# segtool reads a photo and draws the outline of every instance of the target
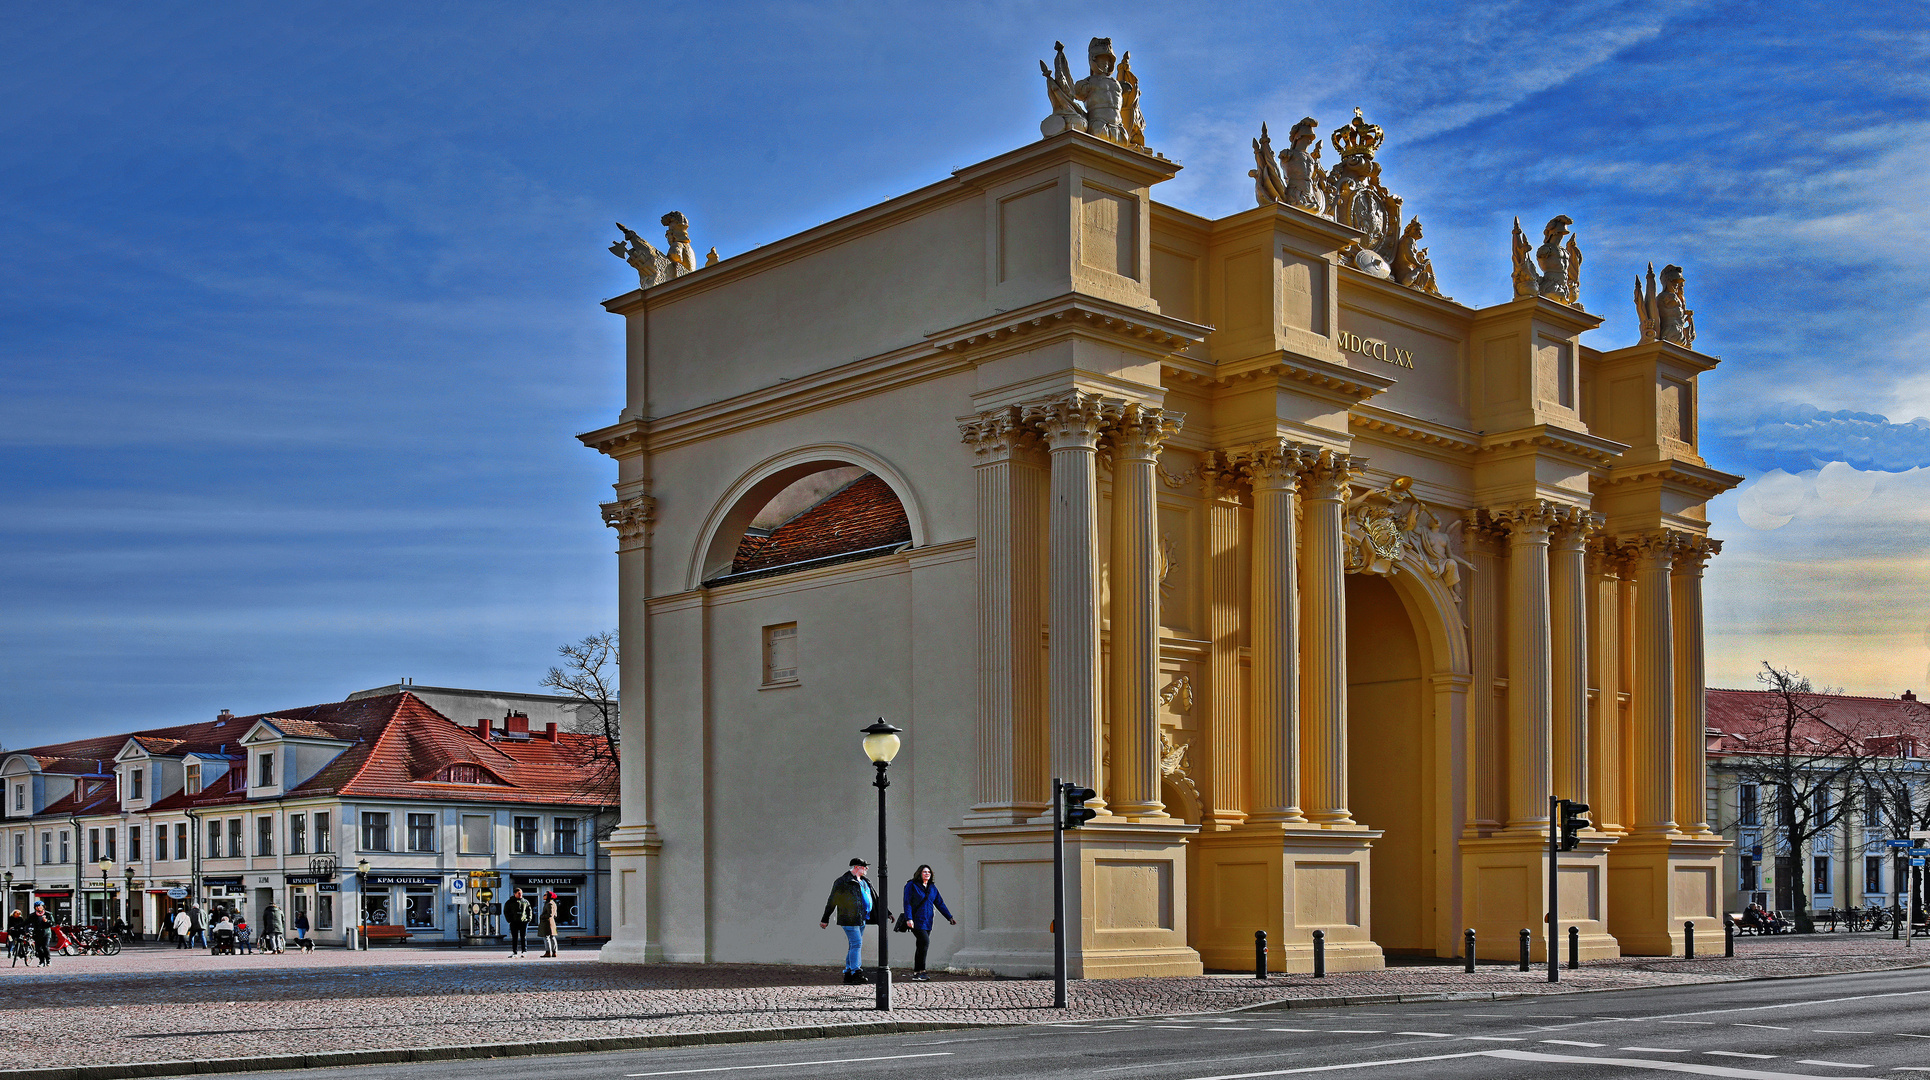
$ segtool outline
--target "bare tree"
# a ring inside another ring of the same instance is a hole
[[[1865,795],[1865,833],[1887,833],[1879,851],[1875,841],[1865,842],[1865,854],[1892,854],[1891,839],[1908,845],[1911,831],[1930,830],[1930,763],[1920,756],[1930,747],[1930,710],[1907,700],[1881,718],[1865,714],[1858,717],[1854,726],[1862,748],[1857,779]],[[1921,888],[1904,888],[1901,873],[1892,891],[1910,893],[1915,909]],[[1921,871],[1907,875],[1920,880]]]
[[[591,738],[575,745],[581,746],[583,777],[579,790],[596,801],[600,809],[614,810],[620,806],[620,751],[619,652],[616,632],[604,631],[558,647],[564,664],[551,667],[540,684],[580,701],[591,710],[596,722]],[[597,839],[605,838],[614,824],[614,815],[607,824],[602,813],[598,814]]]

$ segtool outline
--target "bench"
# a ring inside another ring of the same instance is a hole
[[[385,925],[368,925],[363,928],[364,937],[369,943],[384,942],[400,943],[409,939],[412,933],[406,928],[401,926]]]
[[[1734,927],[1737,935],[1756,934],[1764,934],[1768,932],[1766,927],[1760,924],[1752,925],[1745,923],[1741,912],[1727,913],[1727,918]]]

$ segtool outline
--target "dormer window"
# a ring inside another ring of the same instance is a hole
[[[185,765],[184,778],[185,792],[190,795],[199,794],[202,790],[201,766],[197,763]]]
[[[490,772],[478,765],[471,763],[452,763],[441,770],[433,779],[438,782],[446,783],[499,785],[503,782]]]
[[[259,753],[257,757],[258,769],[257,786],[267,787],[276,785],[274,768],[275,754],[271,751]]]
[[[129,778],[129,800],[140,800],[144,798],[144,770],[138,768],[130,769]]]

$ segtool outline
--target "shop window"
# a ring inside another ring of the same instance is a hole
[[[316,898],[316,913],[314,921],[315,929],[320,930],[333,929],[335,925],[334,914],[334,906],[335,894],[329,893],[319,893]]]
[[[314,835],[314,852],[319,853],[328,853],[333,850],[330,826],[330,817],[328,813],[318,812],[313,815]]]
[[[307,816],[302,814],[290,815],[289,822],[289,853],[296,855],[307,853]]]
[[[463,815],[461,822],[460,847],[460,854],[490,854],[493,849],[493,821],[489,815]]]
[[[432,887],[411,886],[406,889],[405,898],[405,926],[412,928],[432,928],[437,925],[436,914],[436,889]]]
[[[243,857],[244,853],[243,830],[243,818],[232,818],[228,822],[229,857],[238,858]]]
[[[408,850],[416,852],[432,852],[436,850],[435,839],[435,816],[430,814],[409,813],[408,818]]]
[[[558,902],[558,926],[576,928],[581,926],[578,901],[578,889],[559,887],[553,890],[556,894]]]
[[[200,764],[190,764],[185,767],[184,774],[184,785],[186,794],[197,794],[202,791],[201,768]]]
[[[390,894],[387,888],[380,888],[363,892],[363,922],[367,925],[388,925],[390,921]]]
[[[576,818],[558,818],[554,822],[554,855],[578,855],[577,842],[578,831]]]
[[[362,849],[369,851],[390,851],[389,814],[385,812],[364,812],[361,816],[361,829]]]
[[[257,818],[257,856],[272,856],[274,852],[274,845],[273,820],[272,816],[262,816]]]
[[[538,817],[514,817],[512,853],[519,854],[538,854]]]

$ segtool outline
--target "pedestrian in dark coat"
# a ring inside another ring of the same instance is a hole
[[[42,901],[36,900],[27,918],[27,926],[32,935],[35,955],[40,966],[47,966],[51,963],[50,950],[55,923]]]
[[[281,908],[272,901],[263,911],[262,924],[262,946],[264,951],[279,954],[283,952],[284,914]]]
[[[911,979],[915,981],[929,981],[926,964],[935,911],[943,914],[950,924],[956,925],[956,920],[948,909],[935,883],[932,868],[927,864],[921,864],[914,873],[912,880],[906,882],[903,892],[902,918],[916,941],[914,969]]]
[[[543,957],[558,957],[558,926],[560,919],[560,902],[555,892],[551,890],[545,893],[541,906],[538,921],[539,934],[543,937],[545,949]]]
[[[504,906],[503,913],[511,932],[511,957],[526,956],[527,938],[527,928],[535,917],[534,904],[523,895],[522,889],[515,889],[511,898]]]
[[[883,922],[886,917],[883,904],[877,901],[875,891],[866,878],[868,863],[860,858],[852,858],[849,870],[835,881],[821,917],[820,928],[827,928],[835,910],[838,924],[848,938],[843,977],[846,984],[860,984],[866,981],[862,971],[862,947],[864,926],[871,922]]]

